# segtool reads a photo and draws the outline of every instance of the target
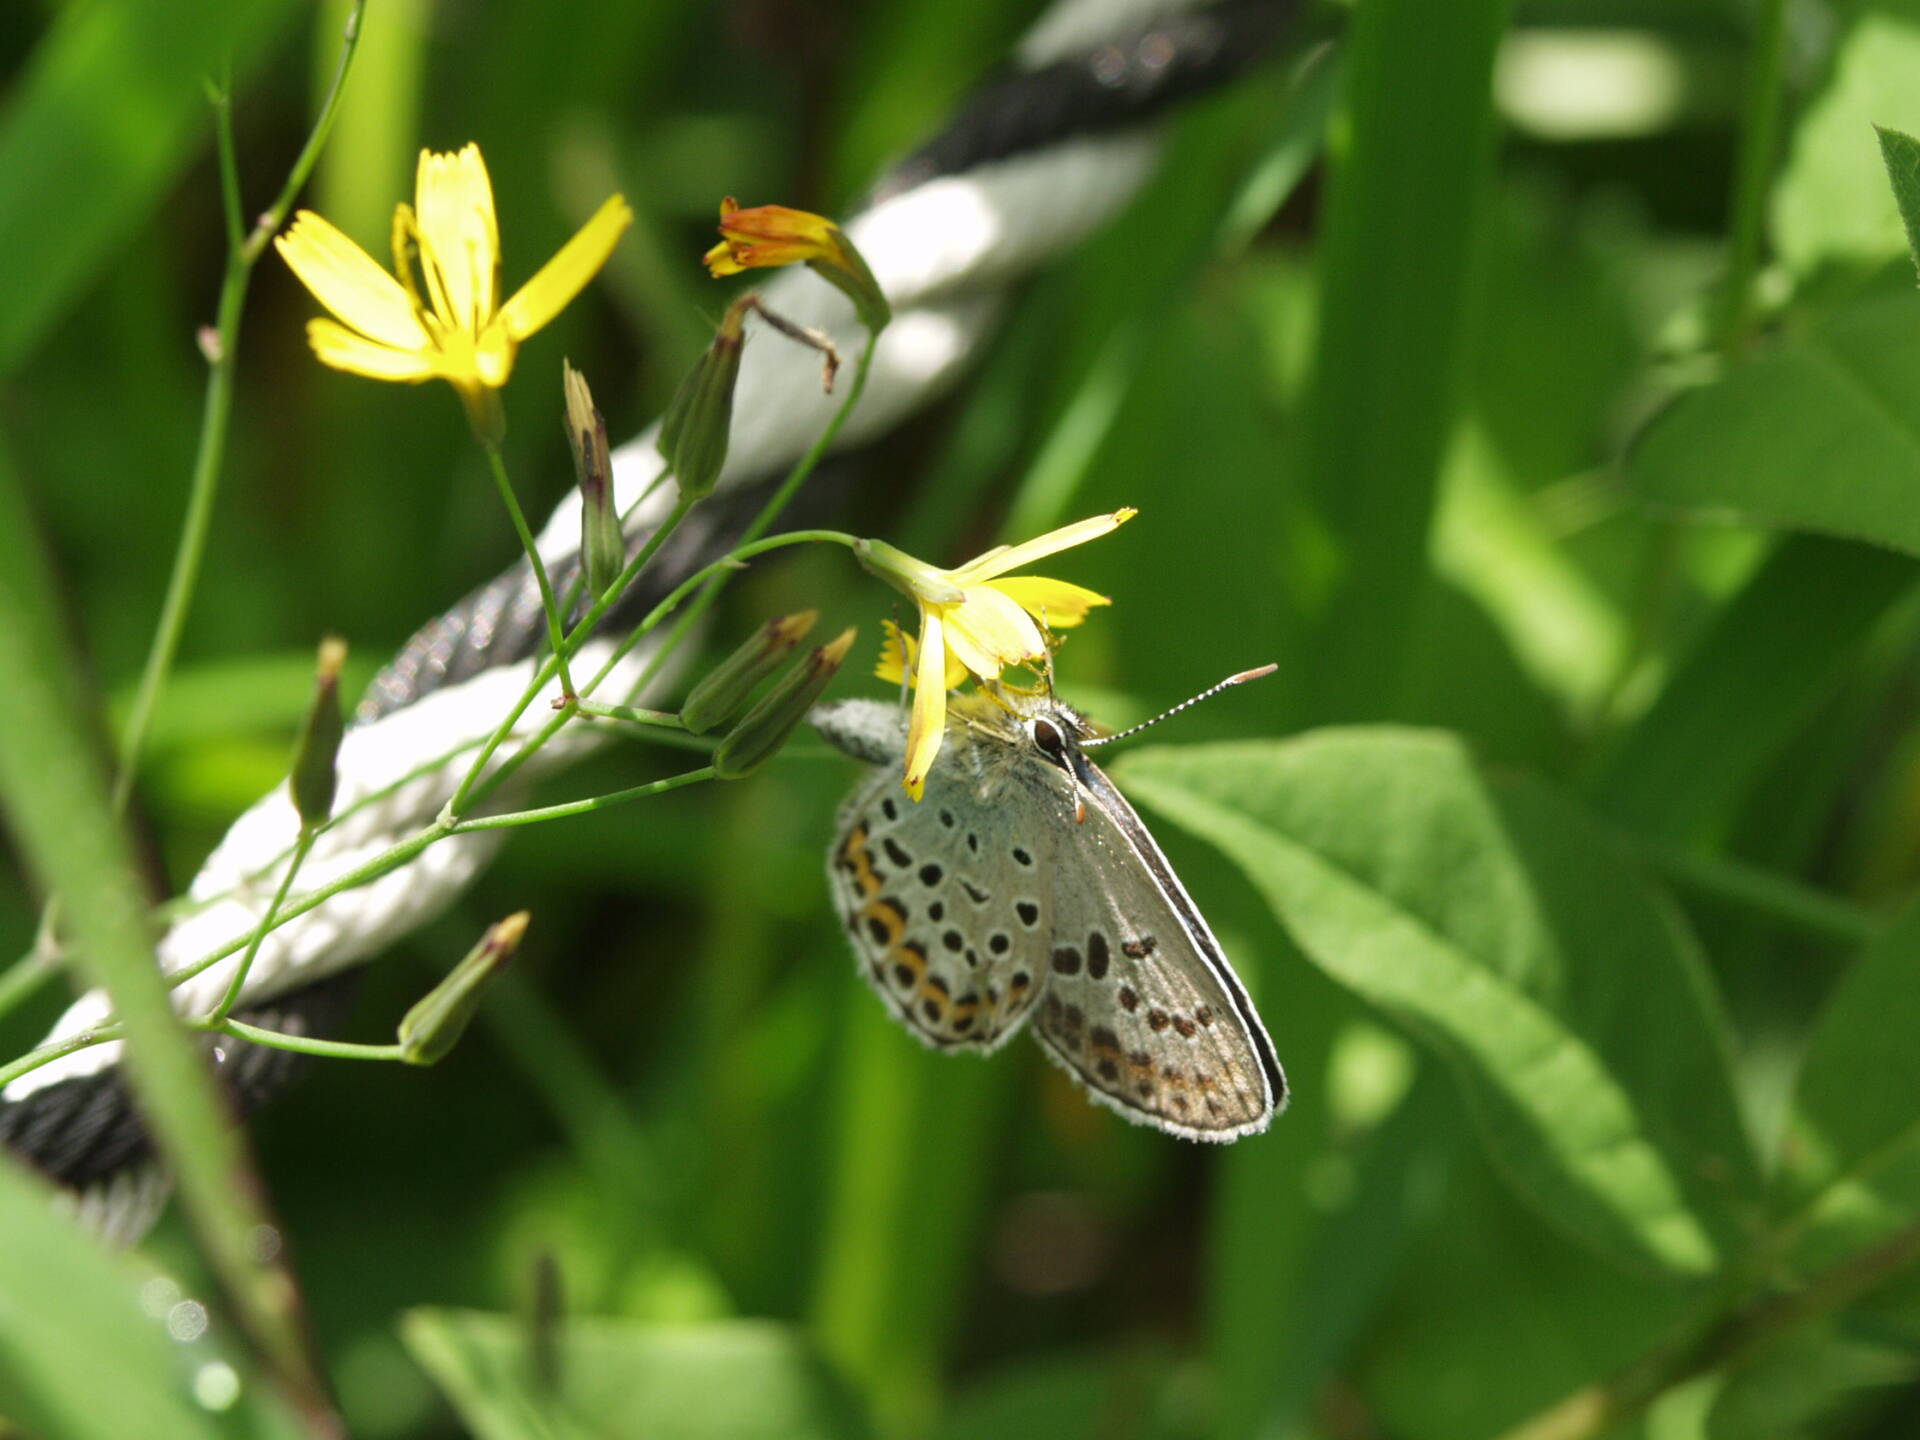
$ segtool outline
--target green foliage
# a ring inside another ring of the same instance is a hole
[[[0,1065],[31,1046],[67,996],[5,963],[31,949],[48,885],[75,896],[76,973],[119,986],[187,1199],[132,1264],[101,1254],[0,1166],[0,1413],[35,1436],[304,1435],[283,1336],[304,1332],[355,1440],[644,1434],[1207,1440],[1545,1440],[1875,1440],[1913,1432],[1920,1358],[1920,737],[1911,700],[1920,633],[1920,311],[1910,268],[1920,197],[1920,2],[1367,0],[1316,14],[1335,45],[1262,67],[1182,113],[1141,199],[1020,291],[983,362],[942,407],[806,484],[819,521],[944,563],[1121,504],[1142,516],[1058,571],[1114,597],[1059,653],[1061,695],[1118,726],[1268,659],[1281,673],[1182,716],[1114,768],[1267,1016],[1294,1094],[1269,1133],[1219,1152],[1125,1127],[1017,1041],[983,1062],[917,1047],[855,978],[818,872],[847,769],[797,741],[743,783],[678,789],[688,756],[614,744],[524,802],[648,794],[518,833],[473,892],[370,969],[348,1041],[382,1042],[489,922],[529,909],[528,941],[458,1046],[431,1070],[316,1061],[306,1084],[252,1125],[258,1160],[225,1146],[150,982],[146,901],[182,891],[236,812],[284,778],[320,635],[349,638],[348,703],[395,644],[517,553],[454,402],[320,369],[300,333],[314,307],[270,254],[252,279],[210,548],[124,825],[110,826],[101,759],[129,723],[192,474],[224,237],[206,82],[230,76],[243,221],[277,193],[332,70],[347,4],[92,2],[12,7],[0,31],[0,818],[19,868],[0,867]],[[559,360],[584,371],[617,445],[657,417],[733,293],[700,270],[722,194],[841,215],[1002,56],[1038,7],[583,0],[564,9],[375,0],[335,133],[303,198],[379,255],[420,146],[483,145],[500,202],[506,273],[524,276],[617,187],[637,217],[603,281],[523,349],[507,401],[506,466],[535,525],[570,484]],[[838,553],[768,552],[727,591],[694,674],[781,612],[862,629],[833,693],[861,693],[885,599]],[[549,1329],[560,1388],[541,1389],[515,1304],[533,1259],[558,1256],[569,1298]],[[209,1306],[210,1337],[180,1344],[141,1308],[153,1273]],[[268,1213],[307,1325],[261,1320],[281,1273],[253,1268]],[[231,1409],[203,1403],[213,1360],[240,1378]]]
[[[1532,786],[1487,787],[1451,738],[1403,731],[1324,730],[1297,741],[1147,751],[1130,756],[1119,773],[1135,795],[1224,849],[1248,873],[1306,956],[1403,1023],[1454,1068],[1499,1163],[1544,1215],[1614,1258],[1684,1277],[1712,1272],[1738,1251],[1757,1199],[1757,1169],[1735,1108],[1726,1036],[1696,950],[1678,921],[1568,803]]]
[[[747,1320],[684,1329],[589,1318],[568,1321],[553,1342],[557,1384],[551,1392],[536,1381],[530,1367],[526,1327],[512,1317],[471,1311],[423,1309],[402,1316],[400,1329],[410,1350],[446,1392],[472,1434],[483,1440],[519,1440],[641,1434],[665,1440],[744,1440],[775,1435],[800,1440],[856,1440],[869,1433],[852,1401],[788,1329]]]

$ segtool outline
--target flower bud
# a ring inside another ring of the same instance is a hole
[[[840,667],[857,633],[850,626],[831,642],[814,650],[803,662],[791,669],[720,743],[713,756],[713,769],[720,779],[739,779],[750,773],[776,754],[804,718]]]
[[[775,204],[742,210],[730,196],[722,201],[719,231],[723,240],[702,257],[715,277],[739,273],[745,269],[803,263],[848,296],[864,326],[876,334],[890,322],[891,308],[863,256],[838,226],[825,217]]]
[[[397,1031],[404,1061],[418,1065],[432,1065],[446,1056],[461,1037],[479,1007],[485,987],[511,959],[530,921],[529,912],[521,911],[491,926],[480,941],[432,991],[406,1012]]]
[[[595,406],[584,375],[563,361],[563,385],[567,412],[566,425],[582,500],[581,554],[590,595],[597,597],[605,593],[625,566],[627,556],[625,540],[614,504],[611,463],[605,420]]]
[[[737,301],[726,311],[713,342],[681,384],[663,416],[657,441],[660,453],[673,472],[683,499],[697,499],[710,494],[723,468],[728,451],[734,391],[739,371],[744,335],[744,317],[755,301],[749,294]]]
[[[734,715],[755,689],[785,661],[792,651],[811,630],[817,619],[817,611],[810,610],[768,621],[757,633],[694,686],[680,712],[681,721],[690,732],[703,735]]]
[[[345,728],[338,690],[339,675],[347,655],[346,643],[335,636],[323,639],[317,655],[314,699],[297,736],[289,781],[290,796],[304,829],[324,824],[331,815],[337,784],[336,759]]]

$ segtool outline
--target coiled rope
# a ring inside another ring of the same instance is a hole
[[[847,227],[891,302],[895,318],[878,343],[864,396],[838,439],[842,448],[873,440],[948,389],[994,326],[1013,284],[1111,218],[1143,184],[1156,154],[1156,119],[1172,102],[1223,83],[1266,49],[1294,7],[1288,0],[1062,0],[1027,35],[1004,71],[977,90],[940,134],[889,172]],[[317,891],[430,823],[452,796],[476,750],[534,679],[546,631],[539,593],[524,559],[423,627],[372,682],[341,747],[335,815],[300,869],[302,886]],[[447,837],[401,868],[330,898],[264,937],[235,1017],[283,1033],[329,1035],[346,1017],[357,966],[447,907],[486,865],[505,832],[485,831]],[[79,1211],[104,1233],[132,1240],[148,1226],[166,1192],[110,1042],[79,1050],[18,1078],[0,1097],[0,1141],[72,1191]],[[613,656],[623,626],[721,553],[758,507],[757,485],[782,472],[818,437],[838,402],[821,394],[809,360],[789,346],[747,346],[737,389],[729,460],[715,495],[694,510],[573,664],[589,674]],[[240,816],[192,881],[188,911],[160,939],[157,960],[172,972],[255,930],[289,860],[299,822],[282,786]],[[220,1036],[211,1048],[238,1109],[251,1112],[302,1067],[304,1057]],[[848,353],[862,333],[846,299],[809,275],[787,272],[762,288],[768,302],[794,320],[827,332]],[[637,550],[669,508],[666,487],[640,500],[659,468],[651,429],[615,453],[615,493]],[[567,725],[492,803],[509,807],[526,785],[574,760],[597,742],[594,726]],[[578,569],[578,496],[561,504],[536,541],[562,592]],[[208,1011],[224,996],[237,956],[184,981],[173,994],[182,1014]],[[650,639],[617,662],[601,693],[630,699],[657,652]],[[51,1030],[49,1043],[74,1036],[111,1019],[104,995],[80,997]],[[511,738],[526,740],[548,709],[537,699]]]

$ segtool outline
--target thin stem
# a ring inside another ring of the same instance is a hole
[[[510,515],[517,535],[534,573],[547,619],[549,638],[566,703],[571,703],[577,693],[568,670],[563,631],[564,622],[548,573],[507,474],[504,458],[497,444],[486,442],[483,446],[497,488]]]
[[[360,40],[366,0],[356,0],[342,30],[342,44],[339,59],[314,125],[275,200],[259,217],[245,247],[245,258],[249,265],[257,261],[281,226],[316,164],[334,124],[347,77]]]
[[[324,1058],[385,1061],[402,1061],[404,1057],[400,1044],[375,1045],[330,1041],[269,1030],[223,1016],[210,1015],[189,1022],[191,1028],[224,1034],[270,1048]]]
[[[90,1028],[60,1041],[41,1046],[0,1067],[0,1091],[21,1076],[61,1058],[92,1046],[122,1039],[125,1029],[118,1021]]]
[[[771,527],[830,448],[864,392],[881,331],[869,331],[847,393],[835,415],[741,537],[746,543],[734,551],[731,558],[740,559],[758,552],[753,545]],[[717,573],[662,643],[631,688],[630,694],[640,694],[719,596],[727,580],[725,573]],[[647,625],[627,638],[593,683],[597,684],[652,622],[651,616]],[[850,539],[835,532],[792,532],[834,539],[837,543],[850,543]],[[687,586],[675,591],[660,609],[676,604]],[[718,566],[707,567],[718,572]]]
[[[1737,356],[1749,340],[1754,277],[1759,266],[1764,235],[1766,205],[1778,148],[1784,92],[1787,39],[1786,0],[1763,0],[1755,21],[1754,46],[1749,66],[1733,192],[1729,257],[1716,340],[1728,359]]]
[[[605,593],[566,637],[562,647],[569,654],[584,644],[607,611],[611,608],[682,522],[695,502],[683,497]],[[453,819],[472,807],[474,789],[491,758],[555,671],[555,655],[539,665],[519,700],[490,735],[460,783],[444,814]],[[540,743],[559,726],[550,722],[539,738]],[[564,711],[556,719],[563,724],[568,714]]]
[[[819,530],[789,532],[741,547],[702,568],[668,595],[622,640],[581,693],[590,697],[626,655],[693,591],[711,578],[723,578],[726,572],[743,568],[744,559],[797,543],[836,543],[851,547],[856,538],[842,532]],[[564,714],[555,717],[473,791],[469,804],[477,804],[495,791],[551,739],[568,717]],[[657,670],[665,650],[664,646],[628,693],[637,693]],[[684,623],[669,634],[666,646],[676,644],[688,628]]]
[[[478,817],[462,821],[457,828],[457,833],[522,826],[597,811],[636,799],[662,793],[714,778],[716,773],[710,765],[664,779],[577,801],[500,815]]]
[[[314,826],[303,825],[286,870],[230,981],[226,992],[212,1013],[215,1020],[227,1018],[239,1000],[249,973],[266,936],[274,927],[275,917],[290,891],[293,881],[312,848],[318,833]]]
[[[1505,1434],[1501,1440],[1593,1440],[1644,1413],[1658,1398],[1679,1385],[1716,1370],[1739,1368],[1770,1342],[1802,1324],[1835,1311],[1888,1280],[1920,1258],[1920,1225],[1918,1221],[1877,1244],[1819,1273],[1791,1294],[1760,1296],[1730,1307],[1692,1335],[1662,1344],[1608,1379],[1577,1390]]]
[[[678,713],[618,705],[606,705],[582,701],[576,708],[581,715],[632,722],[639,725],[685,731],[685,725]]]
[[[307,177],[333,123],[344,84],[358,41],[365,0],[358,0],[348,19],[337,69],[314,126],[274,205],[263,214],[246,243],[231,243],[226,260],[213,330],[208,344],[209,373],[188,499],[174,561],[148,657],[121,742],[111,804],[116,818],[125,812],[158,699],[173,666],[202,566],[230,426],[236,358],[246,295],[252,270]],[[214,97],[215,127],[223,187],[223,204],[231,233],[240,210],[229,98],[223,89]]]

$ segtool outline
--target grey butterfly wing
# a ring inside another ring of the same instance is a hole
[[[1227,1141],[1263,1131],[1286,1098],[1286,1081],[1263,1025],[1208,927],[1135,812],[1098,768],[1075,756],[1087,814],[1079,825],[1067,807],[1051,858],[1050,935],[1046,988],[1033,1027],[1047,1054],[1087,1087],[1094,1098],[1132,1120],[1193,1140]]]
[[[983,799],[977,767],[970,766],[966,736],[955,736],[937,762],[921,802],[911,802],[900,789],[897,757],[864,778],[842,810],[828,865],[829,884],[864,975],[897,1017],[922,1041],[942,1049],[994,1050],[1022,1024],[1043,988],[1045,945],[1036,847],[1027,850],[1006,833],[1006,814]]]

